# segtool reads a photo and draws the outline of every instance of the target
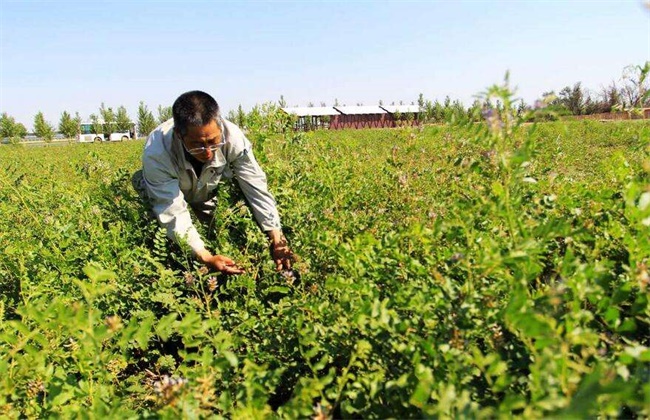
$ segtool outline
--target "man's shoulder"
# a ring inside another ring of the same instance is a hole
[[[244,151],[248,152],[251,148],[251,144],[242,130],[242,129],[235,124],[223,118],[223,121],[227,143],[228,154],[231,158],[235,158],[241,155]]]
[[[148,138],[147,144],[156,140],[164,138],[169,137],[173,134],[174,124],[173,119],[169,119],[156,127],[150,134]]]
[[[172,167],[171,150],[174,124],[173,126],[173,119],[169,119],[161,124],[152,131],[146,141],[143,154],[143,165],[146,167],[162,166],[167,167]]]
[[[228,140],[238,140],[245,137],[243,130],[238,126],[232,122],[224,118],[222,119]]]
[[[173,133],[174,124],[173,123],[173,119],[169,119],[158,126],[150,133],[145,144],[144,149],[145,154],[153,154],[168,153],[169,147]]]

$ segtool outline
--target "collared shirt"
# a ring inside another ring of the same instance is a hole
[[[245,196],[258,225],[265,231],[281,228],[280,221],[275,200],[268,190],[266,176],[254,157],[251,144],[240,129],[234,124],[224,119],[223,127],[226,143],[215,152],[212,160],[204,163],[200,174],[196,174],[192,165],[185,157],[181,139],[175,136],[172,118],[159,126],[150,134],[145,145],[142,159],[145,188],[155,213],[161,225],[166,228],[168,237],[177,240],[183,237],[195,253],[205,249],[204,243],[193,224],[188,209],[188,203],[201,203],[211,199],[222,177],[229,178],[235,177]]]

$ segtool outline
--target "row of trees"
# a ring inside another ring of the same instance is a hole
[[[609,85],[596,92],[583,88],[581,83],[577,82],[572,86],[567,86],[560,91],[558,95],[553,92],[548,92],[544,95],[555,97],[548,106],[557,108],[571,115],[585,115],[629,110],[633,109],[650,107],[649,85],[647,76],[650,71],[650,62],[646,62],[643,66],[629,66],[624,69],[620,84],[613,82]]]
[[[551,120],[570,115],[584,115],[613,112],[631,112],[638,109],[650,107],[650,61],[641,66],[627,66],[618,85],[615,81],[595,92],[583,87],[581,82],[563,88],[556,95],[555,91],[544,92],[543,98],[530,105],[520,99],[517,109],[518,113],[534,120]],[[499,104],[483,103],[477,99],[468,109],[458,100],[452,100],[448,95],[442,102],[428,100],[420,93],[417,103],[418,109],[417,117],[419,121],[427,123],[436,123],[449,121],[454,118],[475,121],[481,120],[487,110],[494,107],[499,108]],[[273,129],[272,125],[282,130],[291,125],[290,118],[279,109],[287,106],[286,100],[281,95],[279,102],[257,105],[249,112],[245,112],[241,105],[227,114],[227,118],[244,128],[261,126]],[[79,132],[81,120],[78,111],[73,118],[66,110],[62,114],[57,128],[46,120],[43,113],[39,111],[34,118],[34,135],[47,141],[52,139],[58,131],[64,138],[74,138]],[[133,124],[125,107],[120,105],[116,110],[102,103],[97,114],[90,114],[90,121],[93,125],[95,133],[101,133],[105,126],[114,127],[118,130],[129,130]],[[146,135],[158,125],[172,117],[172,108],[158,105],[156,118],[145,103],[141,101],[137,113],[137,132],[141,135]],[[0,139],[7,138],[17,140],[25,137],[28,133],[24,125],[6,113],[0,115]],[[394,118],[409,123],[417,116],[411,113],[395,113]],[[339,105],[338,99],[333,106]],[[322,101],[320,106],[327,106]],[[379,101],[379,105],[383,105],[383,101]]]
[[[73,116],[65,110],[61,115],[57,127],[45,119],[44,115],[40,110],[35,116],[33,122],[33,135],[46,141],[51,141],[57,133],[66,138],[75,138],[79,133],[82,120],[78,112]],[[97,113],[90,114],[89,120],[95,133],[102,133],[106,127],[114,127],[116,131],[129,131],[134,124],[125,107],[120,105],[116,110],[102,103]],[[152,131],[156,126],[172,117],[172,107],[158,106],[156,118],[148,108],[146,104],[141,101],[138,109],[136,125],[140,134],[145,135]],[[0,117],[0,139],[8,139],[14,142],[19,141],[28,135],[28,131],[25,126],[7,113],[3,113]]]
[[[551,91],[543,93],[542,97],[533,104],[526,104],[523,100],[519,100],[517,107],[517,113],[531,120],[555,120],[565,116],[575,116],[619,112],[633,113],[644,108],[650,108],[650,61],[643,65],[626,67],[619,83],[613,82],[597,91],[590,90],[584,87],[581,82],[577,82],[573,85],[562,88],[558,93]],[[449,97],[445,98],[444,102],[426,100],[421,93],[418,100],[419,113],[418,118],[425,122],[441,122],[448,121],[453,117],[475,120],[482,118],[486,110],[494,107],[498,108],[500,104],[481,103],[478,99],[466,110],[459,101],[451,101]]]
[[[558,93],[551,91],[543,93],[542,97],[533,104],[527,104],[522,100],[518,100],[516,109],[519,116],[524,116],[531,120],[555,120],[565,116],[594,114],[614,112],[627,112],[650,107],[650,77],[650,61],[643,65],[626,67],[618,84],[614,82],[598,91],[593,91],[583,87],[581,82],[562,88]],[[460,100],[452,100],[448,95],[443,101],[426,99],[421,93],[417,101],[418,114],[394,112],[393,117],[407,125],[416,118],[421,122],[430,123],[441,123],[456,119],[479,121],[483,119],[487,111],[494,108],[498,110],[501,104],[497,103],[482,102],[477,99],[467,108]],[[257,105],[250,113],[245,113],[240,104],[236,111],[231,111],[227,117],[242,127],[250,126],[249,120],[259,119],[258,114],[264,110]],[[282,95],[277,103],[278,108],[284,108],[288,104]],[[315,107],[314,102],[309,102],[307,107]],[[338,106],[340,102],[336,99],[333,106]],[[320,102],[321,107],[327,106],[325,102]],[[400,100],[398,105],[405,105]],[[379,106],[384,104],[380,99]],[[397,105],[394,101],[390,105]],[[417,105],[414,101],[410,105]]]

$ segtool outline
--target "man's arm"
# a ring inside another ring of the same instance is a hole
[[[178,181],[168,167],[172,164],[163,162],[150,156],[144,156],[143,161],[143,176],[148,195],[155,213],[161,225],[166,228],[168,237],[176,241],[184,237],[196,258],[208,267],[227,274],[239,274],[244,272],[230,258],[220,255],[213,255],[206,248],[204,243],[192,222],[189,211]]]
[[[277,270],[290,269],[293,255],[281,230],[280,220],[275,200],[268,189],[266,176],[253,155],[252,148],[249,146],[242,151],[238,157],[231,162],[233,172],[245,196],[257,223],[267,235],[270,241],[270,249],[272,257],[276,265]]]
[[[195,254],[206,248],[204,243],[193,224],[184,196],[179,187],[179,181],[158,162],[146,156],[143,160],[143,176],[147,192],[153,211],[161,225],[166,229],[168,238],[178,241],[181,237],[185,239]]]
[[[276,265],[277,270],[287,269],[287,270],[291,269],[291,264],[293,260],[293,254],[284,235],[280,229],[277,229],[266,232],[266,233],[270,240],[271,254]]]
[[[196,254],[197,259],[207,266],[214,268],[216,270],[226,274],[240,274],[245,273],[243,269],[237,266],[237,265],[233,260],[228,257],[221,255],[213,255],[205,248]]]

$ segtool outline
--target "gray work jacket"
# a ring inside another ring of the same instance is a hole
[[[195,253],[205,249],[204,243],[193,224],[187,207],[187,203],[202,203],[211,199],[222,177],[236,178],[250,206],[257,223],[265,231],[281,228],[280,221],[275,200],[268,190],[266,176],[254,157],[251,144],[238,126],[224,119],[223,126],[226,143],[215,152],[212,160],[204,164],[200,174],[196,174],[191,163],[186,160],[181,139],[175,136],[172,118],[156,128],[149,136],[145,145],[142,159],[145,188],[155,213],[161,225],[166,228],[168,237],[177,240],[184,238]]]

